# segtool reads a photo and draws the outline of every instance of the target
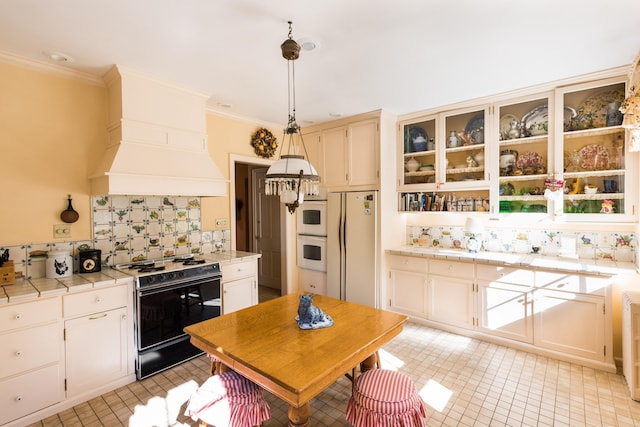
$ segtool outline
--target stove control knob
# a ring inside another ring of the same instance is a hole
[[[177,275],[179,278],[183,278],[185,276],[185,272],[181,270],[177,272]]]
[[[168,278],[172,279],[176,279],[176,277],[177,277],[175,272],[170,272],[172,273],[168,273]]]

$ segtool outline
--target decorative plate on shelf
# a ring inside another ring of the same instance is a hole
[[[509,137],[509,132],[511,129],[511,123],[515,120],[519,126],[521,120],[516,116],[512,114],[504,114],[500,119],[500,139],[503,140],[513,139]]]
[[[548,105],[541,105],[536,107],[528,113],[522,117],[523,128],[526,134],[521,136],[529,136],[544,135],[548,134]]]
[[[623,90],[607,90],[588,97],[578,108],[577,111],[578,115],[583,115],[587,117],[591,128],[606,127],[607,106],[612,102],[621,102],[625,99]]]
[[[465,133],[470,136],[471,140],[473,144],[480,144],[484,143],[484,112],[479,112],[470,119],[465,128]]]
[[[603,146],[596,144],[592,144],[584,147],[579,151],[581,161],[580,165],[583,169],[590,170],[601,170],[608,169],[609,163],[609,153]]]
[[[519,169],[544,167],[544,161],[541,155],[535,152],[524,152],[519,155],[516,162],[516,165]]]

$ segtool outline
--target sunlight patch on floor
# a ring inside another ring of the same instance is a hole
[[[161,427],[188,427],[188,424],[183,424],[177,421],[182,405],[188,401],[190,397],[197,389],[198,385],[196,381],[191,380],[168,391],[166,397],[155,396],[148,400],[147,405],[135,405],[134,413],[129,419],[129,427],[146,427],[150,426]]]
[[[398,371],[405,363],[400,359],[388,352],[382,349],[379,349],[378,353],[381,363],[382,368],[394,371]]]
[[[435,381],[430,379],[425,386],[421,389],[419,393],[425,403],[437,411],[442,412],[453,393],[452,391]]]

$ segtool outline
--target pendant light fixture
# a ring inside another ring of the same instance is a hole
[[[297,207],[303,203],[305,195],[317,195],[319,191],[319,176],[309,160],[305,160],[305,154],[308,157],[301,130],[295,119],[295,78],[294,61],[299,58],[300,46],[292,37],[292,22],[288,21],[289,27],[288,37],[281,45],[282,56],[287,60],[288,72],[288,122],[283,134],[283,142],[280,148],[280,158],[267,170],[265,182],[265,194],[279,196],[281,202],[286,205],[290,213],[294,213]],[[285,144],[287,147],[286,154],[282,154]]]

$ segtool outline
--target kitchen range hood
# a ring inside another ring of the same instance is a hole
[[[206,95],[175,86],[123,68],[115,65],[104,77],[109,91],[109,119],[107,148],[99,166],[91,176],[91,193],[95,195],[159,195],[194,196],[227,196],[227,182],[209,154],[206,130]]]

